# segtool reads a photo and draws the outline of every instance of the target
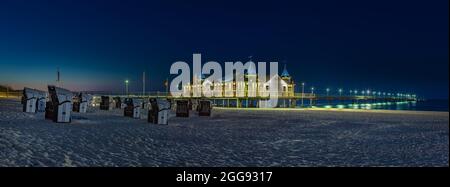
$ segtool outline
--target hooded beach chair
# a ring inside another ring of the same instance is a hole
[[[115,97],[113,98],[114,102],[114,108],[119,109],[123,108],[122,107],[122,102],[120,97]]]
[[[177,101],[176,102],[176,116],[179,117],[189,117],[189,101],[187,100],[179,100]]]
[[[110,110],[110,107],[112,103],[111,104],[110,97],[108,96],[101,96],[100,109],[101,110]]]
[[[33,113],[45,111],[46,99],[47,95],[46,92],[38,90],[25,87],[23,90],[22,102],[23,106],[23,112]]]
[[[170,102],[168,100],[156,99],[151,99],[150,102],[150,109],[148,112],[148,121],[149,123],[158,124],[162,124],[167,125],[168,123],[168,114],[170,110],[171,106]]]
[[[45,112],[46,105],[47,101],[48,93],[44,91],[36,90],[38,91],[37,100],[37,111],[40,112]]]
[[[124,116],[127,117],[133,117],[133,110],[134,108],[133,103],[133,99],[129,98],[125,98],[124,103],[125,104],[124,111]]]
[[[88,101],[89,97],[86,94],[80,93],[76,95],[75,96],[73,100],[73,112],[86,113],[87,111],[89,100]]]
[[[133,118],[138,119],[142,118],[141,117],[141,113],[142,107],[143,102],[142,99],[133,99]]]
[[[46,108],[46,118],[49,118],[58,123],[67,123],[71,122],[72,101],[73,95],[70,91],[65,89],[56,87],[51,85],[48,86],[50,101]]]
[[[211,113],[212,105],[210,100],[200,100],[199,103],[198,107],[199,107],[198,111],[199,116],[211,116]]]

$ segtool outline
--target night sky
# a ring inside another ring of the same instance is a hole
[[[141,91],[141,75],[144,69],[149,77],[147,89],[164,91],[163,82],[169,75],[170,65],[176,61],[192,62],[192,53],[202,53],[203,62],[214,60],[222,63],[226,61],[246,61],[251,54],[254,61],[273,61],[286,62],[288,70],[297,82],[306,81],[307,87],[314,86],[319,92],[327,87],[333,90],[368,89],[392,92],[411,92],[427,98],[448,98],[449,72],[449,0],[421,1],[312,1],[300,2],[276,0],[272,1],[115,1],[17,0],[1,0],[0,5],[0,84],[20,89],[24,86],[43,88],[48,84],[54,84],[56,79],[56,67],[60,68],[63,85],[71,90],[104,90],[123,91],[125,78],[131,80],[131,91]]]

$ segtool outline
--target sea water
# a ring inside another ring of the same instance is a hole
[[[378,110],[376,109],[387,110],[404,110],[427,111],[449,111],[449,104],[448,100],[440,99],[434,99],[430,100],[413,101],[393,102],[385,102],[381,101],[367,102],[369,101],[363,102],[361,101],[357,103],[350,101],[334,101],[320,100],[316,101],[314,107],[321,108],[331,108],[354,109],[371,109]],[[310,100],[304,100],[303,107],[311,107],[309,101]],[[301,108],[301,101],[297,101],[297,106]]]

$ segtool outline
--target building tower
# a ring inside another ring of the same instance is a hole
[[[288,72],[287,69],[286,64],[284,64],[284,68],[280,77],[281,77],[282,80],[286,83],[288,84],[287,89],[283,90],[283,92],[288,94],[289,95],[294,95],[294,88],[295,84],[292,78]]]

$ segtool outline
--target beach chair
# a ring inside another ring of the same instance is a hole
[[[111,105],[110,101],[110,97],[108,96],[101,96],[100,109],[101,110],[110,110],[110,105]]]
[[[47,101],[48,93],[43,91],[39,91],[38,93],[39,93],[37,97],[37,112],[45,112],[46,105]]]
[[[150,102],[151,109],[148,112],[148,121],[149,123],[158,124],[162,124],[167,125],[168,123],[168,114],[170,110],[171,106],[170,107],[170,102],[166,100],[161,100],[151,99]]]
[[[80,111],[78,112],[82,113],[86,113],[89,106],[89,98],[90,98],[87,94],[81,93],[80,94],[81,100],[80,107]]]
[[[76,94],[73,98],[73,104],[72,111],[75,112],[79,112],[80,110],[81,98],[80,94]]]
[[[197,112],[199,111],[199,100],[195,99],[191,101],[192,103],[191,102],[192,106],[191,105],[192,110],[193,110]]]
[[[169,109],[171,110],[173,107],[174,103],[172,99],[167,99],[167,100],[169,103]]]
[[[130,98],[125,98],[124,103],[125,104],[124,111],[124,116],[127,117],[133,117],[133,111],[134,107],[133,104],[133,100]]]
[[[179,100],[177,101],[176,102],[177,106],[176,107],[176,116],[179,117],[189,117],[189,111],[188,104],[189,106],[188,100]]]
[[[37,98],[36,98],[34,90],[29,88],[24,88],[23,91],[22,101],[23,107],[23,112],[34,113],[37,111],[36,108]]]
[[[122,108],[122,104],[121,99],[120,97],[115,97],[113,98],[114,102],[114,108],[121,109]]]
[[[51,103],[46,109],[46,116],[50,117],[54,122],[61,123],[70,123],[71,121],[72,102],[73,94],[68,90],[49,85],[48,88],[50,97],[50,101]]]
[[[127,117],[131,117],[136,119],[140,119],[141,117],[142,101],[143,100],[139,99],[126,98],[125,101],[126,106],[124,109],[124,116]]]
[[[54,116],[53,111],[53,109],[54,111],[53,106],[51,101],[47,101],[46,103],[45,112],[45,119],[52,120],[53,120],[54,117],[52,116]]]
[[[200,100],[199,103],[199,110],[198,112],[199,116],[211,116],[211,113],[212,105],[211,101],[207,100]]]
[[[148,122],[150,123],[157,124],[157,118],[159,109],[157,103],[156,99],[153,99],[153,98],[149,100],[150,104],[148,114]]]
[[[46,99],[47,95],[46,92],[25,87],[23,90],[22,102],[23,106],[23,112],[33,113],[45,111]]]
[[[142,99],[133,99],[133,118],[138,119],[142,118],[141,117],[141,113],[142,105],[143,102]]]
[[[86,94],[80,93],[76,95],[75,96],[73,100],[73,112],[86,113],[87,111],[89,101],[89,97]]]

